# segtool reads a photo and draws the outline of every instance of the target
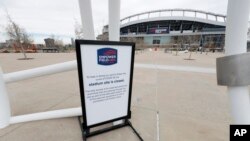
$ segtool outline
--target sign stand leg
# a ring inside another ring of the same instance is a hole
[[[141,141],[143,141],[142,137],[140,135],[132,125],[132,124],[129,120],[125,120],[126,123],[127,121],[128,126],[130,126],[134,132]]]
[[[127,119],[125,119],[125,120],[122,124],[114,125],[113,126],[98,130],[91,132],[90,133],[90,128],[84,128],[83,125],[83,121],[81,120],[81,116],[78,117],[78,118],[81,130],[82,131],[83,141],[87,141],[87,138],[97,135],[111,131],[117,129],[128,126],[130,127],[139,139],[140,141],[144,141],[140,135],[133,126],[131,122]]]

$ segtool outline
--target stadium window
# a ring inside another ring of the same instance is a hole
[[[160,40],[158,40],[154,39],[153,42],[153,44],[160,44]]]

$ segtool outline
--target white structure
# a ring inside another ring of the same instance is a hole
[[[5,84],[5,82],[3,77],[3,73],[0,65],[0,128],[3,128],[9,125],[10,115],[10,107],[9,100],[6,89]]]
[[[231,55],[243,53],[246,53],[247,51],[246,43],[247,39],[248,22],[249,18],[250,10],[250,0],[229,0],[228,4],[227,19],[226,41],[225,46],[226,55]],[[228,93],[231,101],[231,105],[232,113],[234,121],[234,124],[250,124],[250,102],[249,91],[248,86],[242,86],[238,87],[228,87]]]
[[[76,61],[67,62],[34,69],[11,73],[7,74],[3,74],[0,66],[0,128],[6,127],[10,124],[32,121],[37,120],[41,120],[55,118],[72,117],[82,115],[82,111],[80,107],[76,108],[67,109],[24,115],[13,117],[10,116],[11,111],[7,92],[5,84],[35,77],[57,73],[76,69]],[[246,52],[246,36],[248,20],[250,9],[250,0],[229,0],[228,9],[227,29],[226,46],[226,54],[229,55],[235,54],[242,53]],[[246,85],[241,87],[229,87],[228,92],[232,102],[232,111],[235,124],[250,124],[250,105],[248,88]],[[83,28],[85,32],[84,37],[87,39],[94,39],[94,33],[92,15],[91,4],[90,0],[79,0],[80,7],[82,19]],[[117,41],[119,40],[119,23],[120,0],[110,0],[109,6],[110,20],[110,39]],[[215,22],[217,22],[217,18],[221,15],[213,15],[217,17]],[[186,10],[183,13],[185,16]],[[209,13],[205,15],[209,16]],[[152,12],[148,14],[149,16]]]
[[[32,114],[24,115],[13,117],[10,116],[11,111],[8,96],[6,90],[5,83],[9,83],[23,80],[35,77],[57,73],[73,70],[77,68],[76,61],[69,61],[71,62],[67,62],[48,66],[17,72],[7,74],[3,74],[0,66],[0,129],[5,127],[11,124],[17,123],[24,122],[39,120],[50,119],[54,118],[71,117],[78,116],[82,115],[82,112],[81,107],[52,111]],[[95,40],[93,24],[92,12],[91,1],[89,0],[79,0],[80,9],[81,15],[84,34],[84,38],[86,39],[90,39]]]

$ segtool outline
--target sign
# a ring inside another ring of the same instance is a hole
[[[117,63],[117,51],[116,49],[108,48],[101,48],[103,49],[99,49],[97,50],[98,58],[98,64],[101,65],[112,65]]]
[[[163,28],[151,28],[148,30],[148,34],[165,34],[169,33],[169,28],[167,27]]]
[[[77,60],[78,66],[78,70],[80,86],[81,98],[83,114],[83,123],[85,128],[90,128],[107,123],[123,119],[128,119],[131,117],[130,110],[132,84],[134,57],[135,43],[119,42],[96,41],[84,40],[76,40]]]

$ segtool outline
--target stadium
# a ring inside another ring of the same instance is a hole
[[[151,11],[140,13],[126,17],[121,20],[120,29],[120,33],[121,41],[131,41],[136,42],[137,49],[152,47],[177,48],[181,49],[194,48],[199,48],[217,50],[223,50],[224,46],[225,36],[225,26],[226,16],[224,15],[208,12],[196,10],[188,9],[166,9],[164,10],[159,10]],[[103,40],[108,40],[108,25],[103,27],[103,34],[98,36],[98,39]]]

